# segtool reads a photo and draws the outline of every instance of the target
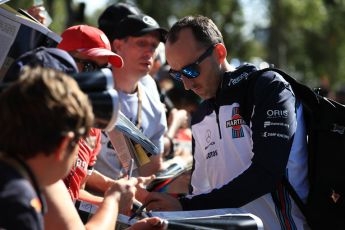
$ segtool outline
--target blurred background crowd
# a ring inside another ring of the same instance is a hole
[[[132,2],[139,6],[144,12],[156,19],[161,26],[168,28],[179,18],[185,15],[201,14],[211,18],[217,24],[224,36],[226,46],[231,48],[232,52],[228,56],[229,61],[235,66],[239,65],[242,61],[246,61],[265,66],[269,63],[284,69],[298,79],[311,87],[322,87],[322,93],[343,103],[345,98],[345,89],[344,85],[345,77],[344,65],[345,53],[345,39],[344,26],[345,2],[334,0],[307,0],[303,1],[293,0],[276,1],[272,0],[215,0],[211,1],[195,0],[186,1],[180,0],[163,0],[159,1],[149,0],[137,0]],[[70,26],[78,24],[85,24],[97,26],[97,19],[101,13],[108,5],[118,2],[127,2],[125,1],[103,0],[96,1],[90,0],[46,0],[44,6],[53,20],[49,26],[51,30],[59,34]],[[27,9],[35,2],[31,0],[12,0],[7,4],[15,8]]]

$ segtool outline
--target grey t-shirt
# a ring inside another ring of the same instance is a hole
[[[166,132],[167,126],[166,117],[163,105],[159,100],[159,97],[156,86],[154,81],[149,75],[150,79],[145,77],[145,86],[140,80],[139,85],[142,93],[142,105],[141,120],[142,118],[141,130],[159,149],[160,153],[163,153],[164,143],[164,133]],[[107,134],[103,131],[101,141],[102,146],[96,162],[95,169],[107,176],[114,179],[121,177],[124,172],[123,168],[110,141]],[[136,125],[138,116],[138,97],[137,93],[129,94],[121,92],[118,92],[121,105],[121,110],[126,117]]]

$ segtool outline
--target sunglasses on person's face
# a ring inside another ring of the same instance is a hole
[[[175,79],[179,81],[183,80],[182,79],[182,75],[183,75],[187,78],[192,79],[198,77],[200,74],[199,68],[199,64],[205,59],[212,54],[215,45],[211,45],[195,62],[184,67],[179,71],[171,69],[169,71],[170,76]]]
[[[77,63],[81,63],[82,65],[82,72],[91,72],[104,68],[111,68],[111,65],[108,63],[103,65],[99,65],[95,62],[90,60],[85,59],[81,59],[77,58],[74,57],[74,59]]]

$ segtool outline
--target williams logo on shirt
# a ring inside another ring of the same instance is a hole
[[[226,128],[232,127],[232,136],[233,138],[237,138],[244,137],[244,133],[243,130],[242,125],[246,123],[244,121],[242,118],[239,113],[239,107],[234,107],[232,110],[232,115],[231,120],[226,121]]]

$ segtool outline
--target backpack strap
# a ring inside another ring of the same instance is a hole
[[[319,102],[319,98],[317,94],[314,92],[308,87],[307,86],[300,83],[295,79],[283,71],[279,69],[275,68],[266,68],[257,71],[253,73],[257,77],[264,73],[264,72],[271,71],[275,72],[281,75],[291,86],[293,90],[293,91],[298,98],[303,98],[303,101],[307,101],[309,103],[306,103],[308,108],[308,104],[315,105]]]

